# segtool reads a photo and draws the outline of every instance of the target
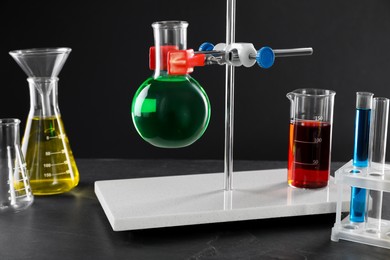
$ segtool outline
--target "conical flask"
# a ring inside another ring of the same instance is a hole
[[[79,173],[69,143],[64,127],[58,104],[58,75],[62,68],[71,50],[70,48],[40,48],[38,49],[31,49],[10,51],[10,54],[28,76],[27,80],[29,84],[30,94],[30,109],[22,144],[22,151],[25,157],[31,185],[34,195],[46,195],[57,194],[69,191],[77,185],[79,181]]]
[[[0,119],[0,213],[11,212],[17,212],[26,209],[33,203],[34,197],[31,190],[27,173],[26,166],[20,147],[19,126],[21,120],[15,119]]]

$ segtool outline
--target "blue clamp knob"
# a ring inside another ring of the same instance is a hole
[[[257,51],[256,60],[259,66],[262,68],[266,69],[272,67],[273,63],[274,65],[275,58],[275,54],[271,47],[263,47]]]
[[[208,42],[206,42],[202,43],[199,47],[199,51],[212,51],[214,49],[214,45],[212,43]]]

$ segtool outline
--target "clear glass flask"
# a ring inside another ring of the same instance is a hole
[[[20,148],[20,139],[19,128],[20,120],[16,119],[0,119],[0,213],[7,212],[17,212],[26,209],[33,203],[34,197],[30,185],[24,158]]]
[[[27,80],[29,84],[30,94],[30,110],[22,143],[22,150],[25,157],[30,177],[30,182],[34,195],[46,195],[57,194],[69,191],[77,185],[79,181],[79,173],[76,164],[64,127],[58,104],[58,75],[62,68],[71,50],[70,48],[42,48],[38,49],[31,49],[11,51],[10,54],[28,76]]]
[[[154,74],[143,82],[135,94],[133,98],[131,110],[133,122],[138,132],[143,139],[156,147],[169,148],[181,148],[192,144],[202,136],[208,125],[210,118],[210,105],[208,97],[206,93],[197,81],[188,74],[182,75],[169,75],[167,72],[167,55],[170,50],[185,50],[187,42],[187,31],[188,23],[184,21],[164,21],[153,23],[155,46],[151,48],[150,55],[150,68],[154,70]]]

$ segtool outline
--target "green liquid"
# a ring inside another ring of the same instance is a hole
[[[171,76],[165,75],[157,78],[149,77],[140,87],[133,98],[132,107],[132,116],[133,122],[138,132],[143,139],[155,146],[165,148],[178,148],[190,145],[202,136],[208,125],[210,117],[210,104],[207,95],[197,81],[188,75],[178,76]]]

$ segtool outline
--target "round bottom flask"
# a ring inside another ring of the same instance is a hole
[[[207,95],[199,83],[188,74],[182,75],[169,75],[167,72],[167,56],[169,51],[174,50],[186,50],[186,30],[189,23],[182,21],[165,21],[153,23],[155,46],[151,48],[150,57],[150,67],[155,73],[141,85],[135,95],[132,102],[132,116],[133,122],[138,132],[142,138],[151,144],[157,147],[168,148],[178,148],[185,147],[192,144],[202,136],[208,125],[210,118],[210,104]]]
[[[165,148],[178,148],[190,145],[200,138],[206,129],[210,118],[210,106],[208,98],[206,94],[197,81],[188,75],[178,76],[167,76],[151,77],[144,82],[138,90],[133,100],[132,107],[132,118],[138,132],[143,139],[155,146]]]

